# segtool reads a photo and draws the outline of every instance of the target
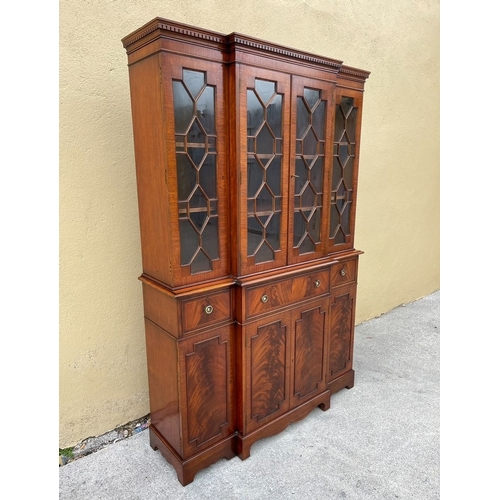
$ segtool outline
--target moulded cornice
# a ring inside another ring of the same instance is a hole
[[[343,65],[340,69],[340,74],[344,74],[355,77],[364,79],[365,80],[369,77],[370,73],[370,72],[364,70]]]
[[[318,56],[316,55],[267,42],[236,33],[233,33],[227,36],[229,45],[240,45],[261,51],[269,52],[283,57],[297,59],[304,61],[308,63],[325,65],[334,68],[337,72],[342,65],[342,61]]]
[[[224,45],[226,42],[226,35],[212,31],[202,29],[161,18],[158,17],[122,39],[123,46],[126,48],[157,30],[199,39]]]

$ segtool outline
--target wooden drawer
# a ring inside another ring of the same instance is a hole
[[[357,274],[357,258],[352,259],[344,261],[339,263],[332,266],[332,276],[331,274],[332,287],[336,287],[342,285],[355,282]]]
[[[232,318],[231,297],[231,290],[224,290],[218,292],[199,295],[195,297],[187,299],[183,299],[181,307],[182,311],[183,332],[188,332],[200,328],[228,320]]]
[[[297,302],[318,296],[329,292],[330,288],[330,268],[318,270],[313,272],[282,280],[271,281],[265,284],[250,286],[246,289],[246,304],[247,318],[274,311],[279,308],[288,306]]]

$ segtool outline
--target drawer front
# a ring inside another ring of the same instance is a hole
[[[335,264],[332,268],[332,288],[337,286],[356,282],[357,258],[349,260]]]
[[[200,328],[231,319],[231,294],[230,289],[210,294],[204,294],[188,299],[184,299],[182,303],[182,319],[184,332],[188,332]]]
[[[323,269],[307,274],[284,280],[270,282],[265,284],[247,288],[246,293],[247,315],[250,317],[270,312],[282,307],[330,292],[330,269]]]

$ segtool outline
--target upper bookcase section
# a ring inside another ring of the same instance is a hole
[[[157,17],[131,33],[122,39],[123,45],[127,52],[130,65],[154,53],[163,51],[194,56],[198,58],[227,63],[238,62],[252,64],[257,57],[260,67],[267,58],[270,68],[278,61],[282,62],[280,70],[286,71],[289,64],[290,73],[299,74],[302,66],[310,77],[311,69],[332,74],[338,74],[341,79],[357,83],[362,87],[370,72],[343,65],[342,61],[317,55],[272,43],[237,33],[232,33],[228,35],[196,27]]]

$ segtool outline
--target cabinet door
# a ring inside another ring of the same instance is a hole
[[[290,404],[289,398],[290,390],[289,378],[290,374],[290,342],[289,313],[285,313],[274,315],[244,327],[244,358],[245,374],[243,378],[244,382],[244,394],[245,432],[250,432],[288,411]]]
[[[232,326],[226,326],[188,338],[179,342],[179,381],[181,400],[183,439],[183,458],[189,457],[228,436],[234,431],[233,358],[234,360],[232,332]]]
[[[353,248],[354,240],[354,228],[356,201],[361,125],[362,95],[360,91],[340,88],[336,90],[335,105],[334,134],[334,142],[331,183],[330,188],[329,240],[328,249],[331,253]]]
[[[354,335],[355,311],[356,285],[336,289],[332,294],[330,309],[330,319],[327,381],[330,382],[348,371],[352,369],[352,359]]]
[[[328,216],[329,174],[330,166],[328,161],[332,156],[333,84],[294,76],[292,80],[291,109],[291,157],[290,180],[289,247],[289,262],[293,263],[320,257],[326,249]]]
[[[241,274],[264,270],[286,265],[288,185],[290,90],[290,75],[252,67],[242,67],[239,79],[239,98],[240,142],[239,159],[240,164],[239,179],[241,205],[240,210],[240,222]]]
[[[291,314],[292,336],[292,353],[291,374],[292,384],[291,407],[295,407],[326,390],[326,330],[327,326],[328,298],[293,310]]]
[[[168,185],[171,220],[171,239],[174,280],[176,284],[186,284],[227,274],[227,212],[226,205],[227,193],[225,147],[226,126],[224,105],[223,68],[220,64],[183,57],[165,56],[162,76],[165,95],[167,147],[168,155],[166,181]]]

